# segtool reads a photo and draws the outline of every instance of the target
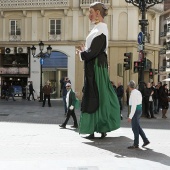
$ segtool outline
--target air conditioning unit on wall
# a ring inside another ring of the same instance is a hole
[[[14,47],[9,47],[11,48],[8,47],[6,48],[5,49],[5,54],[14,54],[15,52]]]
[[[27,53],[27,47],[17,47],[17,53]]]

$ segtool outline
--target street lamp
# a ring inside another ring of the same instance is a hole
[[[146,13],[147,9],[148,9],[156,4],[162,3],[165,0],[124,0],[128,3],[132,3],[135,6],[139,8],[142,14],[142,18],[143,19],[139,20],[139,25],[141,25],[141,32],[142,32],[144,36],[142,37],[143,39],[142,43],[140,45],[142,46],[142,50],[139,52],[142,52],[144,54],[143,58],[143,62],[146,61],[146,57],[144,52],[145,44],[145,37],[146,33],[145,31],[148,24],[148,20],[146,18]],[[139,90],[142,91],[143,91],[144,87],[144,67],[145,63],[144,65],[141,61],[140,63],[140,69],[138,73],[138,78]]]
[[[51,54],[52,49],[50,45],[47,47],[47,51],[48,52],[44,53],[43,54],[44,44],[41,40],[39,44],[40,53],[36,55],[35,56],[36,51],[36,47],[33,45],[31,48],[32,54],[34,58],[39,58],[40,60],[40,100],[38,101],[42,102],[43,100],[42,84],[42,67],[44,58],[49,58]]]

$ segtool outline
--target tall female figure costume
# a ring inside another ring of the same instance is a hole
[[[106,50],[108,46],[108,31],[106,23],[98,22],[89,34],[86,39],[85,50],[80,53],[80,59],[84,60],[85,66],[85,73],[82,103],[82,112],[80,117],[79,130],[79,134],[94,134],[94,132],[103,133],[109,132],[118,129],[120,126],[120,108],[117,96],[110,82],[108,74],[108,67]]]

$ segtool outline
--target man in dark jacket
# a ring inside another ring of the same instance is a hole
[[[157,111],[159,114],[159,110],[162,108],[161,97],[163,90],[162,82],[158,82],[158,104]]]
[[[67,116],[63,124],[58,126],[61,126],[59,127],[66,128],[66,125],[67,123],[70,118],[70,116],[72,116],[74,121],[74,125],[70,127],[74,128],[78,128],[77,117],[76,119],[75,110],[75,105],[76,99],[75,94],[72,90],[71,88],[71,84],[69,83],[66,84],[67,93],[66,97],[67,111]]]
[[[50,92],[51,94],[52,89],[48,80],[42,90],[44,94],[44,98],[42,107],[44,107],[46,102],[46,97],[48,100],[48,106],[51,107],[50,96]]]
[[[60,80],[61,85],[61,89],[64,106],[65,114],[66,117],[67,112],[66,99],[67,92],[66,85],[67,83],[71,83],[68,77],[64,77],[64,78]]]
[[[154,92],[152,96],[153,98],[153,110],[154,114],[155,114],[159,113],[157,112],[158,102],[158,87],[157,85],[156,87],[154,82],[152,82],[152,86],[151,87]]]
[[[124,89],[122,85],[121,86],[121,82],[118,83],[117,92],[117,96],[119,101],[120,107],[120,111],[121,119],[123,119],[123,117],[121,113],[122,107],[123,109],[122,104],[122,100],[124,92]]]
[[[153,96],[154,92],[152,88],[151,87],[151,83],[149,82],[148,81],[147,86],[144,90],[144,95],[145,109],[145,113],[147,118],[156,118],[153,113]]]

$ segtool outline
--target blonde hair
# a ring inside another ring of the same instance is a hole
[[[92,7],[95,11],[99,10],[102,17],[105,18],[103,17],[107,16],[108,12],[108,9],[103,3],[99,2],[95,2],[91,4],[90,7],[91,9]]]

